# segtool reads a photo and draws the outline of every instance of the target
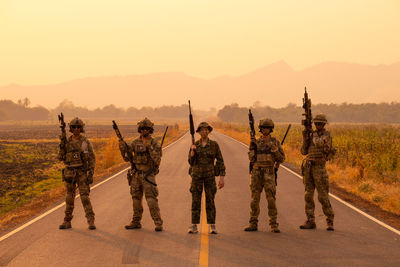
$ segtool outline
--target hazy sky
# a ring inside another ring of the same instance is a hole
[[[273,0],[82,0],[0,0],[0,85],[15,83],[27,85],[60,82],[83,77],[93,76],[139,74],[168,71],[181,71],[194,76],[209,78],[225,74],[237,75],[245,73],[282,59],[297,70],[326,61],[341,61],[368,64],[389,64],[400,61],[400,0],[394,0]]]

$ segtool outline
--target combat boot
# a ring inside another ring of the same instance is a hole
[[[125,225],[125,228],[128,229],[141,229],[141,227],[142,227],[140,222],[132,221],[129,225]]]
[[[71,224],[71,222],[69,221],[64,221],[60,226],[59,224],[59,229],[68,229],[72,227]]]
[[[216,228],[215,224],[211,224],[210,227],[210,234],[217,234]]]
[[[326,230],[329,231],[334,231],[333,222],[334,221],[329,221],[327,222],[327,226]]]
[[[189,226],[188,231],[189,234],[194,234],[198,233],[198,231],[197,224],[191,224],[193,225]]]
[[[303,225],[300,225],[300,229],[315,229],[316,227],[316,226],[315,222],[307,220]]]
[[[245,231],[258,231],[258,229],[257,224],[248,224],[250,225],[243,230]]]
[[[91,230],[95,230],[96,228],[95,224],[94,223],[94,219],[89,219],[88,222],[88,229]]]
[[[164,230],[163,229],[162,225],[156,225],[155,230],[155,231],[159,232]]]

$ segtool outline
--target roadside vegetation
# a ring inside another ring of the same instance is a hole
[[[334,159],[327,164],[327,168],[330,178],[331,183],[378,206],[382,209],[400,216],[400,126],[387,124],[328,124],[327,129],[331,131],[334,146],[338,149]],[[283,147],[286,154],[286,162],[300,168],[304,156],[301,155],[300,150],[302,143],[302,137],[301,132],[304,128],[298,124],[292,126],[287,138]],[[221,132],[247,144],[249,144],[250,137],[248,124],[235,124],[216,122],[212,124]],[[283,137],[288,124],[277,124],[273,134],[280,141]]]
[[[4,225],[14,222],[18,222],[47,207],[64,196],[65,190],[61,175],[63,164],[57,160],[59,141],[57,137],[59,130],[56,126],[49,127],[45,126],[20,126],[14,127],[9,125],[3,129],[0,129],[0,171],[0,229]],[[118,170],[130,165],[123,161],[118,148],[118,140],[111,126],[99,125],[88,127],[86,134],[93,145],[96,156],[96,165],[94,183]],[[164,146],[179,138],[186,130],[179,129],[179,125],[170,125],[164,142]],[[138,136],[136,126],[121,125],[120,129],[128,143]],[[154,137],[162,138],[166,125],[156,125]]]

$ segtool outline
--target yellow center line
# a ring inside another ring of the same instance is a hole
[[[203,192],[202,197],[202,209],[201,214],[202,212],[201,219],[202,217],[201,224],[201,245],[200,249],[199,266],[202,267],[207,267],[208,265],[209,242],[208,239],[208,229],[206,212],[205,205],[205,192]]]

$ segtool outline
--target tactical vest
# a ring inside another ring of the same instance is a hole
[[[274,161],[271,153],[271,149],[268,145],[269,142],[263,141],[262,142],[260,138],[257,142],[256,161],[254,164],[254,168],[255,167],[269,168],[274,166]],[[271,141],[275,143],[276,139],[271,137]]]
[[[324,135],[320,136],[315,132],[313,132],[312,137],[309,148],[308,149],[307,160],[318,162],[322,162],[321,163],[326,161],[326,156],[324,150],[324,140],[325,136]]]
[[[82,137],[81,137],[77,140],[72,140],[71,136],[68,141],[66,146],[66,150],[65,163],[67,167],[84,167],[85,163],[85,153],[87,156],[88,152],[88,144],[86,138]]]
[[[137,140],[132,143],[133,155],[133,161],[136,165],[137,170],[146,171],[153,167],[153,163],[151,159],[149,151],[148,151],[146,146],[141,139]],[[151,139],[151,145],[155,146],[154,141],[154,139]]]

